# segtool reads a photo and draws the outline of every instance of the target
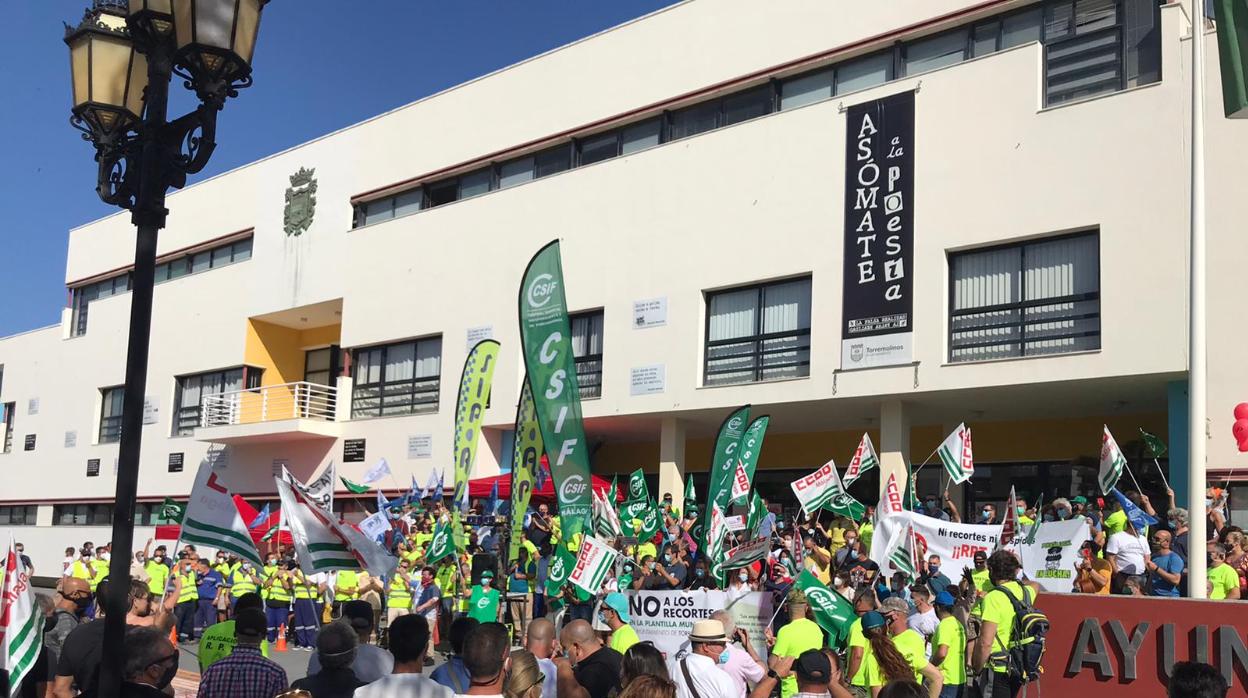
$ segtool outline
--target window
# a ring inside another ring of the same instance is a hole
[[[911,75],[952,65],[962,61],[966,58],[967,40],[967,30],[965,28],[918,40],[905,45],[904,50],[905,58],[904,63],[906,75]]]
[[[106,503],[101,504],[57,504],[53,506],[53,525],[81,525],[102,526],[111,524],[113,515],[113,505]]]
[[[570,317],[572,347],[575,360],[580,399],[601,398],[602,384],[603,335],[603,324],[604,314],[601,309],[584,313],[575,314]]]
[[[537,154],[534,158],[535,168],[535,176],[539,178],[565,171],[571,167],[571,160],[572,150],[571,143],[569,143]]]
[[[578,143],[578,162],[581,166],[616,157],[620,154],[620,133],[614,131],[582,139]]]
[[[950,360],[954,362],[1032,356],[1100,349],[1099,235],[1095,232],[957,253],[950,256],[951,283],[950,298]]]
[[[500,189],[531,181],[534,177],[534,160],[531,156],[518,159],[500,164]]]
[[[117,443],[120,439],[122,428],[123,396],[124,389],[121,386],[101,389],[102,400],[101,415],[98,438],[99,443]]]
[[[3,453],[10,453],[12,448],[14,429],[14,414],[16,410],[16,402],[0,403],[0,420],[3,424]]]
[[[621,154],[626,155],[661,144],[662,122],[661,118],[654,118],[625,128],[621,132]]]
[[[761,116],[771,113],[774,103],[774,86],[768,84],[707,102],[701,103],[671,113],[671,139],[675,140]]]
[[[175,436],[191,436],[195,428],[203,425],[203,406],[205,399],[211,396],[237,391],[258,389],[261,385],[263,369],[247,366],[176,377],[176,381],[173,431]]]
[[[305,362],[304,381],[320,385],[332,386],[337,373],[339,358],[339,347],[333,346],[305,352]]]
[[[0,526],[4,525],[17,526],[31,526],[36,525],[37,505],[7,505],[5,506],[0,506]]]
[[[463,199],[485,193],[491,190],[493,183],[493,168],[487,167],[461,176],[459,198]]]
[[[1059,0],[1044,7],[1043,34],[1045,46],[1045,97],[1048,106],[1155,82],[1160,79],[1159,4],[1152,0]]]
[[[704,369],[706,385],[723,385],[808,376],[810,355],[811,279],[806,278],[708,293],[707,338]]]
[[[841,94],[853,91],[865,89],[882,84],[892,79],[893,61],[893,56],[891,51],[853,59],[836,67],[836,93]]]
[[[833,88],[835,76],[835,69],[829,68],[783,81],[781,88],[781,110],[790,109],[830,98],[833,94]]]
[[[352,416],[358,418],[437,412],[440,387],[441,336],[354,350],[354,380],[352,400]]]
[[[424,208],[432,208],[456,201],[458,197],[458,192],[459,180],[456,178],[440,182],[436,182],[428,185],[425,188]]]
[[[131,277],[128,271],[117,276],[71,289],[71,336],[80,336],[86,333],[89,304],[94,301],[112,296],[129,290]]]

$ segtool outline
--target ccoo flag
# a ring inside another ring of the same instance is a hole
[[[752,482],[758,462],[764,437],[769,423],[769,416],[762,416],[752,421],[742,436],[738,450],[739,454],[731,485],[730,503],[735,504],[745,503],[752,486]]]
[[[1103,433],[1098,480],[1103,493],[1107,495],[1115,488],[1127,465],[1126,460],[1107,426],[1103,426]]]
[[[972,452],[971,431],[961,423],[944,441],[938,448],[938,454],[953,484],[960,484],[971,478],[974,470]]]
[[[863,474],[879,466],[879,459],[869,435],[864,432],[859,444],[847,468],[846,474],[843,480],[843,486],[847,488]]]
[[[525,517],[531,498],[542,449],[541,434],[530,387],[526,378],[523,382],[514,427],[512,468],[511,511],[511,533],[509,547],[509,560],[517,559]]]
[[[592,595],[598,593],[612,568],[617,553],[610,547],[593,536],[585,536],[582,541],[581,547],[573,568],[568,575],[568,581]]]
[[[841,483],[834,461],[830,460],[815,472],[792,482],[791,487],[800,504],[808,516],[821,509],[827,509],[839,515],[848,517],[859,522],[865,513],[865,506],[848,494]]]
[[[544,445],[555,487],[565,540],[573,540],[589,523],[592,503],[588,445],[585,437],[560,256],[560,243],[556,240],[543,247],[530,261],[524,273],[518,299],[519,319],[525,365],[532,388]]]
[[[453,443],[454,447],[455,471],[453,504],[466,513],[469,506],[469,480],[475,459],[478,437],[484,417],[500,346],[496,340],[488,339],[479,341],[469,352],[464,363],[456,406]]]
[[[237,555],[259,567],[263,564],[254,542],[234,503],[230,492],[218,478],[214,466],[206,459],[201,465],[192,488],[181,529],[180,537],[181,541],[204,545]]]
[[[17,553],[11,533],[5,561],[0,606],[0,668],[8,672],[9,696],[25,695],[20,690],[23,679],[27,678],[40,656],[43,642],[44,620],[42,612],[35,613],[34,595],[30,581],[30,573]],[[29,678],[42,681],[42,676]]]

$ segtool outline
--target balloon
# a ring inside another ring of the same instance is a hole
[[[1241,420],[1248,419],[1248,402],[1240,403],[1234,407],[1234,416],[1236,420]]]
[[[1240,452],[1248,452],[1248,419],[1239,419],[1233,424],[1232,431],[1234,436],[1237,441]]]

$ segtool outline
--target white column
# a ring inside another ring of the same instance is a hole
[[[1194,544],[1188,562],[1188,587],[1191,598],[1206,598],[1207,569],[1205,557],[1199,554],[1207,537],[1203,503],[1206,480],[1207,427],[1206,422],[1206,312],[1205,289],[1206,251],[1205,231],[1204,90],[1203,46],[1204,42],[1205,10],[1203,0],[1192,2],[1191,147],[1189,290],[1190,299],[1189,328],[1189,434],[1188,449],[1189,538]]]
[[[670,492],[673,498],[673,505],[683,511],[684,505],[683,499],[685,490],[685,423],[680,419],[669,417],[662,420],[660,439],[659,485],[656,497],[660,502],[663,495]]]
[[[880,481],[881,495],[890,475],[895,473],[898,483],[904,488],[907,478],[907,465],[910,461],[910,422],[903,403],[898,399],[888,399],[881,404],[880,419]]]

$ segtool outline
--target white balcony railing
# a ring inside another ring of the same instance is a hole
[[[203,401],[202,427],[226,426],[295,419],[309,419],[334,422],[337,408],[337,390],[333,387],[307,382],[296,382],[206,396]]]

